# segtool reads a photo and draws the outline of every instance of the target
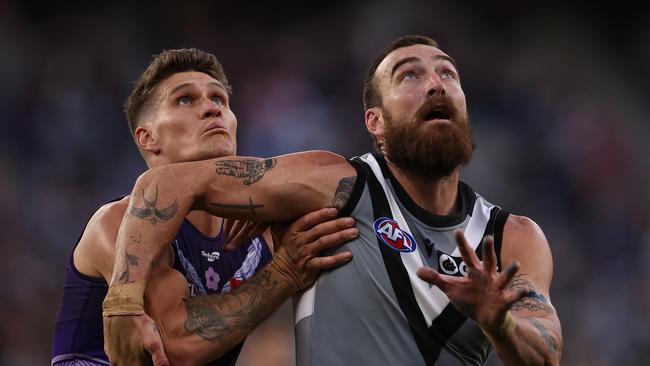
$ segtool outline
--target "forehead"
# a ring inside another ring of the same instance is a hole
[[[391,72],[396,64],[405,59],[410,58],[416,58],[424,62],[435,62],[441,59],[441,55],[447,58],[450,57],[444,52],[438,48],[432,46],[420,44],[399,48],[394,50],[387,55],[378,66],[376,72],[376,76],[380,78],[390,77]]]
[[[195,71],[189,71],[185,72],[181,72],[175,73],[160,82],[157,88],[161,95],[165,96],[171,94],[172,92],[185,85],[200,87],[207,86],[215,83],[222,88],[225,89],[221,82],[207,74]]]

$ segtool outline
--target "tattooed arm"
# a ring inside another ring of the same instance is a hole
[[[217,216],[257,221],[284,221],[293,219],[308,212],[325,207],[342,207],[347,201],[356,177],[356,170],[343,158],[332,153],[315,151],[286,155],[275,158],[264,159],[241,157],[231,157],[195,162],[168,165],[150,170],[138,178],[118,236],[115,265],[111,285],[138,283],[145,284],[148,278],[151,262],[158,258],[179,229],[183,219],[190,210],[201,209]],[[128,238],[140,237],[139,243]]]
[[[143,315],[143,293],[150,276],[152,263],[160,257],[179,229],[183,219],[191,209],[201,209],[218,216],[259,221],[285,221],[322,207],[341,206],[349,195],[348,189],[356,177],[356,171],[344,158],[328,152],[305,152],[268,159],[233,157],[168,165],[152,169],[138,178],[117,238],[114,269],[109,291],[104,302],[104,323],[105,347],[111,360],[119,357],[120,337],[122,333],[132,331],[134,327],[134,315]]]
[[[319,252],[342,244],[356,237],[359,231],[351,226],[355,223],[349,218],[334,219],[337,211],[330,208],[309,213],[290,225],[286,230],[273,237],[279,247],[270,265],[260,271],[231,293],[206,295],[190,298],[186,282],[182,275],[168,266],[156,266],[146,292],[147,312],[158,321],[168,357],[173,365],[201,365],[219,357],[243,340],[261,321],[274,311],[291,295],[312,283],[320,270],[334,267],[348,262],[352,255],[348,252],[340,253],[333,256],[317,257]]]
[[[514,322],[509,327],[513,330],[502,334],[493,331],[490,337],[497,352],[506,365],[559,365],[562,349],[561,325],[555,309],[550,302],[549,292],[553,273],[552,257],[546,238],[538,225],[526,217],[510,215],[504,228],[502,248],[502,263],[508,263],[516,261],[520,264],[518,275],[514,277],[506,287],[506,292],[515,293],[522,293],[523,297],[512,304],[509,311]]]
[[[441,274],[429,268],[418,268],[418,274],[422,279],[435,285],[445,293],[457,310],[474,320],[493,344],[497,353],[506,365],[559,365],[562,347],[562,339],[559,319],[555,310],[547,299],[552,277],[552,260],[548,244],[540,228],[528,218],[510,215],[505,225],[502,246],[502,263],[511,263],[498,274],[493,238],[488,236],[483,241],[483,260],[480,261],[460,230],[456,232],[456,239],[460,253],[467,267],[467,275],[463,277],[455,277]],[[515,277],[520,268],[522,273]]]

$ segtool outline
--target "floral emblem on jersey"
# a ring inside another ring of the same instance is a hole
[[[220,277],[218,273],[214,271],[213,267],[209,267],[207,271],[205,272],[206,286],[210,289],[216,291],[218,288],[220,280]]]

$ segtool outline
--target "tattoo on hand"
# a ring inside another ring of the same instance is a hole
[[[173,203],[169,206],[160,210],[156,207],[158,198],[158,186],[156,186],[155,196],[152,201],[148,201],[145,196],[143,188],[142,195],[142,199],[145,204],[145,208],[131,207],[130,214],[141,219],[150,221],[154,226],[158,221],[162,222],[170,220],[176,213],[178,209],[178,200],[176,197]]]
[[[139,262],[138,264],[139,259],[137,256],[129,254],[129,253],[125,251],[125,264],[126,268],[120,275],[118,279],[118,283],[125,284],[130,282],[129,279],[130,275],[129,268],[131,266],[139,266]]]
[[[259,324],[270,311],[263,311],[273,305],[268,299],[273,298],[272,293],[276,291],[278,283],[272,278],[268,270],[263,270],[252,277],[233,293],[217,295],[205,295],[186,299],[187,318],[184,325],[186,331],[195,333],[206,340],[219,341],[224,337],[234,332],[250,330]],[[254,290],[243,291],[248,287],[252,287]]]
[[[538,311],[542,311],[551,314],[555,312],[554,308],[544,296],[536,292],[532,283],[528,279],[521,277],[526,274],[522,274],[514,277],[510,284],[506,287],[506,291],[517,290],[523,288],[527,289],[528,293],[521,299],[517,301],[511,306],[511,310],[516,311],[523,310],[527,310],[535,312]]]
[[[276,158],[270,158],[268,159],[257,159],[235,160],[219,160],[215,162],[216,167],[216,173],[220,175],[227,175],[239,178],[244,178],[243,183],[246,185],[250,185],[262,179],[266,171],[271,170],[276,164]]]
[[[536,319],[532,318],[526,319],[539,331],[546,344],[552,353],[557,353],[557,343],[554,337],[549,333],[541,322]]]
[[[336,209],[341,210],[345,205],[349,199],[354,186],[356,180],[356,176],[346,177],[341,179],[336,190],[335,195],[332,201],[332,204]]]

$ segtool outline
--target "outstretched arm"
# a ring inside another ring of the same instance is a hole
[[[442,275],[429,268],[418,269],[418,275],[424,280],[434,284],[443,290],[457,309],[474,320],[478,324],[495,347],[497,353],[506,365],[559,365],[562,347],[561,329],[559,319],[548,295],[552,277],[552,261],[548,244],[540,228],[528,218],[511,215],[505,225],[502,247],[502,263],[512,263],[498,274],[492,237],[485,237],[483,244],[483,262],[480,261],[460,231],[455,234],[460,252],[468,268],[468,276],[460,278]]]

